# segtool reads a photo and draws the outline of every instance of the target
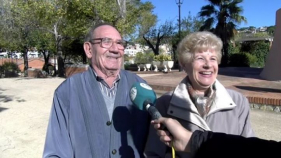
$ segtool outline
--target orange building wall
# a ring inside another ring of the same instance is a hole
[[[44,59],[40,58],[31,58],[33,59],[29,59],[28,64],[29,68],[33,68],[42,70],[42,68],[44,64]],[[0,58],[0,65],[2,65],[6,62],[12,62],[17,63],[18,66],[21,71],[23,72],[24,68],[24,63],[23,59],[18,59],[4,58]]]

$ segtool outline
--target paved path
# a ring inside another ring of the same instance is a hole
[[[254,130],[257,137],[270,140],[274,140],[281,141],[281,114],[280,114],[273,112],[268,111],[256,110],[252,109],[251,112],[250,119]]]
[[[248,97],[257,97],[264,98],[279,99],[281,104],[281,81],[271,81],[263,80],[259,75],[262,69],[254,68],[220,68],[219,70],[218,79],[225,87],[233,89],[238,91],[242,93]],[[179,72],[175,70],[166,74],[159,72],[152,72],[154,71],[146,72],[135,72],[146,80],[154,89],[163,90],[169,90],[174,89],[175,86],[186,76],[186,72]]]

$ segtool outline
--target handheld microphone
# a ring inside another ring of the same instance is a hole
[[[155,120],[161,117],[162,117],[158,110],[153,106],[156,100],[156,95],[152,88],[148,85],[144,83],[135,82],[131,88],[130,93],[130,98],[131,100],[138,109],[143,110],[147,110],[153,120]]]
[[[130,98],[131,100],[138,109],[142,110],[146,109],[152,118],[152,120],[156,120],[162,117],[159,111],[153,106],[156,100],[156,95],[152,88],[148,85],[144,83],[135,82],[131,88],[130,93]],[[160,129],[164,130],[167,128],[161,124],[159,128]],[[172,145],[172,152],[174,158],[175,156],[175,151]]]

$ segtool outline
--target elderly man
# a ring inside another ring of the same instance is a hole
[[[126,43],[122,38],[116,28],[108,24],[101,24],[92,28],[86,38],[84,45],[85,54],[92,61],[87,71],[72,76],[64,81],[56,90],[54,94],[53,104],[50,117],[43,156],[45,158],[51,157],[72,158],[117,158],[121,157],[126,158],[140,158],[144,157],[143,152],[149,124],[149,118],[147,113],[139,110],[133,106],[133,104],[129,98],[129,92],[133,83],[138,82],[146,82],[136,75],[121,69],[122,60]]]

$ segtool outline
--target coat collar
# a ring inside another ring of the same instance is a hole
[[[173,93],[167,113],[172,116],[186,120],[193,123],[206,130],[210,130],[204,119],[202,119],[196,107],[191,100],[188,91],[186,87],[187,80],[186,76],[179,84],[175,89]],[[216,96],[211,106],[211,108],[207,116],[207,117],[211,114],[217,111],[224,109],[233,109],[236,105],[233,101],[224,87],[217,79],[214,84],[216,91]]]

